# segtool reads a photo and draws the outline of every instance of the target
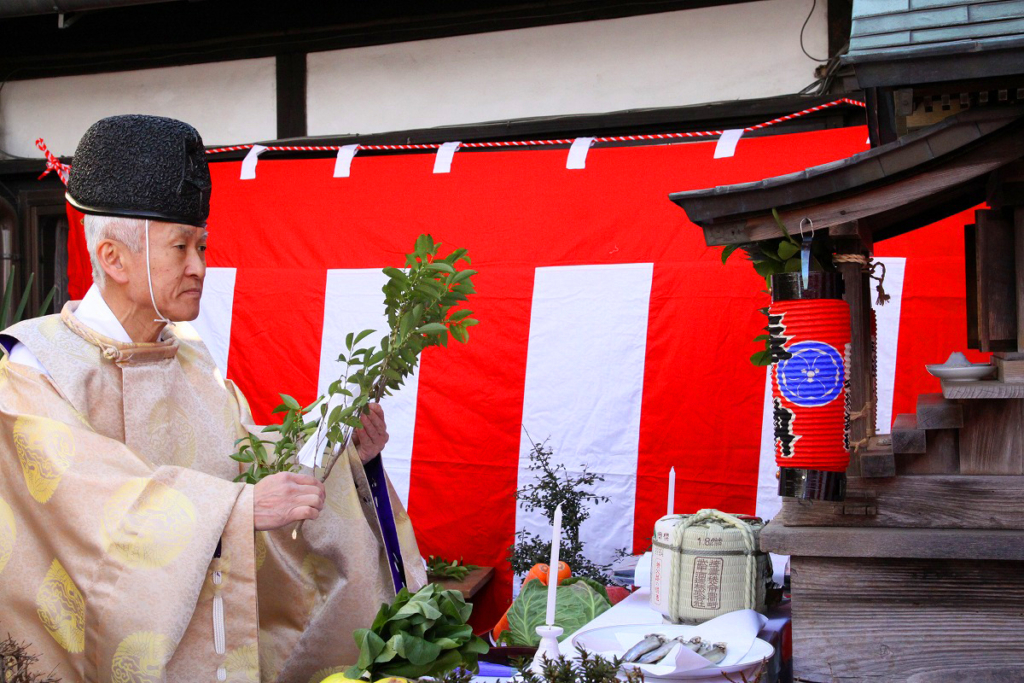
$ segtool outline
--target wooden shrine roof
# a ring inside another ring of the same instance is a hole
[[[1021,74],[1024,63],[1024,0],[853,0],[849,51],[842,58],[842,63],[855,65],[859,87],[891,86],[895,87],[968,78],[981,78]]]
[[[672,193],[669,198],[685,210],[690,220],[703,228],[707,245],[741,244],[782,236],[770,210],[777,209],[788,230],[796,233],[803,218],[811,218],[815,229],[855,225],[858,231],[870,233],[874,242],[913,230],[986,201],[989,175],[1024,157],[1024,106],[969,110],[886,144],[845,159],[761,181]]]

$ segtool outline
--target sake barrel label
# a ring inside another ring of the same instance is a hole
[[[721,608],[721,594],[722,578],[724,567],[724,559],[720,557],[709,557],[699,556],[694,559],[691,588],[691,607],[695,609],[703,609],[716,610]]]

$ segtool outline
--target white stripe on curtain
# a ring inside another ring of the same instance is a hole
[[[340,377],[344,370],[344,365],[336,361],[339,355],[345,353],[345,337],[350,332],[357,334],[366,328],[376,331],[365,339],[359,345],[380,347],[380,340],[387,334],[388,328],[384,310],[382,288],[388,279],[379,268],[363,269],[335,269],[327,271],[324,320],[319,370],[318,393],[324,394],[331,383]],[[418,391],[418,369],[406,381],[401,390],[392,397],[386,397],[381,401],[390,438],[383,454],[384,465],[402,503],[407,506],[410,482],[410,470],[416,414],[416,403]]]
[[[611,562],[615,549],[632,546],[639,434],[649,306],[653,264],[626,264],[536,268],[524,392],[523,425],[535,441],[547,441],[554,453],[553,462],[565,465],[575,475],[583,465],[606,478],[594,488],[611,501],[595,506],[580,531],[590,560],[601,563]],[[542,514],[517,508],[516,527],[550,538],[550,528]],[[521,437],[518,481],[520,488],[534,478],[527,468],[531,443],[525,432]]]

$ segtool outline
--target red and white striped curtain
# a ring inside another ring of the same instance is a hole
[[[766,370],[748,363],[765,320],[756,310],[768,304],[763,282],[737,253],[727,265],[667,196],[670,192],[758,180],[865,152],[864,127],[743,139],[733,157],[714,159],[715,142],[591,149],[584,169],[566,169],[566,149],[459,151],[449,173],[433,173],[433,153],[354,158],[349,178],[333,178],[334,159],[292,160],[264,156],[253,179],[240,180],[241,162],[215,162],[208,273],[198,328],[221,367],[246,392],[258,421],[269,421],[279,391],[308,403],[339,375],[338,356],[347,332],[384,327],[380,268],[402,265],[418,233],[430,233],[449,248],[466,247],[479,272],[470,305],[479,321],[468,345],[426,350],[417,373],[398,395],[384,401],[391,439],[383,458],[412,517],[423,552],[499,568],[494,583],[477,603],[476,625],[491,626],[510,601],[512,579],[503,561],[517,529],[542,530],[541,518],[518,511],[513,492],[531,477],[525,466],[531,440],[548,440],[557,461],[575,470],[584,465],[606,478],[598,491],[611,499],[596,508],[581,532],[593,560],[609,562],[616,548],[646,549],[656,519],[665,512],[668,470],[676,467],[676,512],[709,508],[771,516],[778,507]],[[879,425],[884,432],[897,412],[911,412],[917,393],[939,389],[922,367],[966,347],[962,215],[875,246],[887,266],[886,290],[893,298],[879,313]]]

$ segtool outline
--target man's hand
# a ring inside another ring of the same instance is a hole
[[[386,426],[383,410],[379,404],[368,403],[369,413],[359,416],[364,428],[355,431],[353,435],[353,442],[357,448],[360,458],[363,463],[369,462],[381,452],[388,441],[389,437]]]
[[[287,472],[281,472],[262,479],[254,487],[254,526],[256,530],[273,530],[301,520],[317,519],[323,507],[325,498],[325,486],[312,476]]]

